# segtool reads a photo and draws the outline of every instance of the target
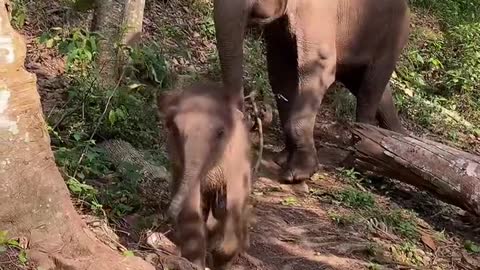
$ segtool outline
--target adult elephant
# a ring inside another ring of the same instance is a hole
[[[327,90],[336,80],[344,84],[357,98],[356,121],[373,124],[378,120],[381,127],[405,133],[394,105],[389,81],[401,52],[406,43],[409,33],[409,9],[406,0],[214,0],[214,18],[219,56],[222,72],[223,84],[243,109],[243,46],[246,26],[253,23],[264,25],[264,36],[266,44],[269,79],[273,91],[277,97],[276,101],[285,137],[285,148],[276,161],[284,167],[281,177],[288,182],[300,181],[310,177],[317,167],[317,158],[313,135],[316,113]]]

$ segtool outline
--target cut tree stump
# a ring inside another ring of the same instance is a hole
[[[480,157],[430,140],[401,134],[369,125],[356,123],[349,128],[352,136],[350,152],[345,161],[360,171],[367,171],[393,178],[430,192],[439,199],[459,207],[475,215],[480,217]]]

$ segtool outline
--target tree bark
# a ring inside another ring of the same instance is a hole
[[[142,31],[144,12],[145,4],[145,0],[125,0],[125,5],[123,23],[124,27],[126,27],[126,31],[123,36],[122,43],[129,46],[133,46],[137,44],[140,39]]]
[[[97,240],[76,212],[71,202],[67,188],[56,166],[50,146],[50,140],[42,113],[39,95],[36,89],[36,77],[25,70],[23,65],[26,51],[25,41],[10,25],[4,0],[0,0],[0,147],[0,231],[8,231],[9,236],[28,239],[27,256],[43,269],[133,269],[156,269],[137,257],[125,257],[110,249]]]
[[[140,39],[142,28],[145,0],[97,0],[95,5],[94,16],[90,30],[101,34],[102,38],[99,42],[97,60],[97,64],[100,70],[103,81],[107,86],[113,86],[118,80],[122,70],[125,60],[114,45],[116,43],[130,46],[134,46]]]
[[[365,124],[354,124],[350,130],[352,135],[352,144],[350,155],[345,160],[361,171],[368,171],[396,179],[430,192],[438,198],[446,202],[457,206],[475,215],[480,216],[480,157],[433,141],[412,136],[406,136],[390,131]]]
[[[91,31],[99,33],[101,37],[98,43],[98,54],[96,57],[96,62],[100,72],[100,76],[102,77],[102,83],[107,87],[115,85],[118,78],[118,70],[117,70],[119,59],[118,50],[113,45],[121,40],[120,37],[120,26],[122,25],[123,19],[122,21],[124,6],[124,0],[96,0],[93,18],[91,26]]]

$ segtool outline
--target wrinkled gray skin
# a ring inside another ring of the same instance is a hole
[[[179,92],[164,94],[158,97],[158,107],[165,117],[167,129],[167,148],[172,167],[172,201],[168,213],[173,219],[182,256],[203,269],[205,268],[206,248],[212,249],[213,269],[228,269],[233,258],[248,246],[247,201],[251,187],[250,145],[243,115],[233,104],[228,96],[217,84],[207,83],[197,83]],[[206,223],[211,209],[216,222],[215,226],[207,228]],[[210,239],[217,239],[218,244],[212,245]]]
[[[356,117],[357,122],[374,124],[378,121],[381,127],[395,131],[405,133],[393,102],[389,81],[399,56],[407,40],[409,33],[409,9],[405,0],[214,0],[214,18],[219,56],[225,88],[235,99],[236,104],[243,110],[243,45],[245,29],[249,24],[259,24],[264,26],[264,37],[266,42],[269,80],[273,91],[277,97],[277,105],[285,137],[286,147],[276,160],[283,168],[281,178],[287,182],[301,181],[310,177],[317,167],[317,159],[313,136],[315,118],[323,97],[327,90],[336,80],[344,84],[357,98]]]

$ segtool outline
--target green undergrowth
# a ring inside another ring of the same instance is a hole
[[[28,258],[24,247],[20,243],[17,239],[13,239],[8,236],[8,231],[0,231],[0,269],[3,269],[2,266],[8,267],[9,264],[14,265],[18,265],[22,267],[26,267],[28,263]]]
[[[399,208],[393,208],[380,202],[375,195],[364,187],[364,184],[370,182],[364,176],[352,169],[339,168],[338,172],[340,179],[346,186],[329,191],[325,195],[325,192],[315,190],[311,190],[311,195],[320,199],[320,196],[328,195],[331,199],[331,203],[336,206],[327,211],[327,215],[336,226],[343,228],[349,228],[376,236],[381,235],[390,235],[390,239],[399,239],[402,241],[388,241],[381,246],[373,242],[368,250],[368,254],[372,263],[368,269],[377,269],[378,265],[374,263],[379,257],[383,257],[386,252],[395,261],[409,265],[424,266],[427,260],[423,251],[417,247],[421,245],[421,235],[416,214],[411,211]]]
[[[138,187],[138,177],[120,177],[104,151],[98,144],[104,140],[120,139],[128,142],[140,150],[146,149],[149,156],[149,161],[165,166],[165,158],[160,148],[160,134],[157,124],[155,97],[157,91],[163,91],[169,84],[168,68],[159,45],[154,43],[142,44],[135,48],[116,45],[126,57],[128,63],[117,84],[113,86],[106,86],[99,75],[101,67],[96,66],[95,60],[98,53],[99,36],[84,29],[70,29],[54,28],[39,37],[38,42],[44,46],[57,49],[59,53],[66,57],[66,71],[64,76],[68,83],[65,103],[48,115],[47,120],[57,163],[64,174],[69,189],[83,207],[99,214],[106,214],[112,218],[125,216],[142,208]],[[128,168],[133,176],[136,172],[136,168]]]
[[[27,16],[27,9],[26,2],[23,0],[12,0],[11,2],[10,0],[11,10],[11,24],[15,29],[19,30],[23,28],[25,24]]]
[[[456,141],[464,135],[480,136],[480,37],[480,0],[411,0],[411,5],[416,17],[408,46],[404,53],[394,78],[395,92],[397,103],[401,111],[407,118],[437,134],[445,135],[448,140]]]
[[[398,235],[398,236],[414,243],[418,241],[420,236],[416,219],[416,215],[411,211],[400,209],[393,209],[378,202],[374,194],[363,186],[369,183],[369,180],[353,169],[339,168],[338,171],[340,178],[346,185],[345,187],[328,192],[328,194],[331,198],[333,203],[347,208],[350,211],[343,211],[340,213],[336,211],[329,211],[328,214],[332,221],[339,226],[359,226],[370,232],[381,231],[386,231]],[[310,192],[314,197],[326,195],[321,192],[317,192],[314,190]]]

